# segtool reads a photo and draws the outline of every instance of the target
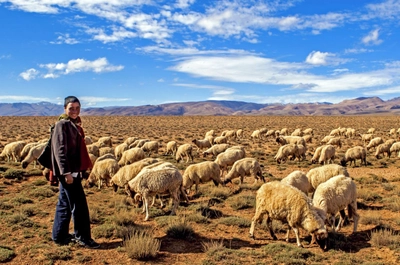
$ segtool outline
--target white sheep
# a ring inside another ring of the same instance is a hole
[[[353,218],[354,223],[353,226],[353,233],[357,231],[357,226],[359,218],[357,211],[357,200],[356,185],[354,181],[350,178],[344,175],[337,175],[326,181],[327,182],[322,183],[316,188],[313,199],[313,205],[318,208],[323,210],[327,216],[327,221],[337,233],[341,228],[343,224],[345,218],[345,214],[344,209],[347,208],[349,218]],[[336,228],[334,228],[335,224],[335,215],[340,211],[340,217],[339,222]]]
[[[321,144],[325,144],[329,142],[331,139],[335,138],[335,136],[329,135],[327,136],[325,136],[320,142]]]
[[[355,129],[353,128],[347,128],[345,134],[346,137],[349,138],[354,138],[356,134],[355,131]]]
[[[312,128],[308,128],[303,130],[303,134],[304,136],[307,135],[314,135],[314,130]]]
[[[389,139],[387,140],[383,143],[389,144],[390,146],[394,144],[397,140],[395,139]]]
[[[282,145],[278,150],[277,153],[274,158],[279,165],[282,162],[286,162],[288,158],[292,157],[297,157],[298,153],[298,145],[296,144],[284,144],[286,145]],[[300,158],[299,159],[300,161]]]
[[[145,154],[143,150],[141,148],[135,147],[134,147],[123,152],[122,156],[118,163],[119,166],[121,167],[127,165],[145,158]]]
[[[383,156],[385,152],[386,153],[388,158],[391,156],[390,150],[391,146],[392,145],[387,143],[383,143],[381,144],[376,147],[376,151],[374,155],[378,160],[381,157],[378,155],[382,154]]]
[[[137,175],[144,167],[161,162],[162,160],[154,158],[144,158],[144,159],[134,162],[133,163],[120,168],[112,177],[111,179],[111,183],[115,192],[117,191],[119,187],[121,188],[125,188],[126,191],[126,186],[130,180],[137,176]]]
[[[225,136],[217,136],[219,137],[215,137],[213,141],[213,144],[219,144],[226,143],[228,142],[228,138]]]
[[[42,143],[36,145],[31,148],[28,154],[21,163],[23,169],[24,167],[24,169],[33,161],[34,163],[34,168],[36,168],[37,159],[41,154],[43,151],[43,150],[47,144],[48,143]]]
[[[173,206],[171,211],[171,215],[175,215],[176,210],[179,204],[180,194],[181,194],[187,199],[185,192],[183,189],[182,183],[183,179],[181,174],[177,168],[150,168],[146,170],[142,170],[137,176],[128,182],[128,191],[136,203],[141,199],[143,200],[146,214],[144,221],[148,221],[149,217],[149,203],[150,199],[158,194],[163,194],[167,192],[170,194],[173,200]]]
[[[367,146],[366,147],[367,151],[368,150],[372,148],[376,148],[379,145],[385,142],[383,140],[381,137],[376,137],[372,139],[371,139]]]
[[[304,139],[306,143],[312,143],[313,135],[309,134],[307,134],[303,136],[303,140]]]
[[[37,145],[40,143],[36,142],[30,142],[32,143],[27,143],[23,148],[20,154],[20,159],[22,160],[27,156],[29,152],[32,147]],[[47,144],[47,141],[46,142]]]
[[[257,138],[257,140],[258,140],[262,139],[261,138],[260,130],[254,130],[251,135],[250,137],[252,138],[253,144]]]
[[[129,137],[125,139],[124,143],[128,145],[128,147],[137,140],[138,140],[138,137]]]
[[[236,136],[239,140],[240,139],[244,138],[245,134],[244,136],[244,130],[242,129],[238,129],[236,132]]]
[[[296,128],[291,134],[291,136],[303,136],[303,133],[301,129],[300,128]]]
[[[341,135],[340,130],[338,127],[337,129],[333,129],[330,133],[329,135],[332,136],[336,137]]]
[[[288,128],[282,128],[280,131],[279,135],[288,136]]]
[[[396,137],[397,133],[396,134],[396,130],[397,129],[394,128],[390,129],[388,135],[390,136],[392,136]]]
[[[190,159],[193,163],[193,157],[192,153],[193,147],[191,144],[183,144],[179,146],[175,155],[176,161],[179,162],[185,158],[183,157],[187,157],[186,163],[190,163],[189,162]]]
[[[225,135],[227,138],[228,139],[236,139],[237,135],[236,136],[236,131],[234,130],[228,130],[225,134]]]
[[[20,155],[22,150],[26,143],[23,141],[15,141],[17,142],[12,142],[5,145],[3,150],[0,155],[0,160],[5,160],[5,158],[7,158],[7,162],[9,162],[13,159],[16,163],[17,162],[20,160]]]
[[[178,145],[177,147],[177,142],[175,141],[169,141],[166,146],[166,151],[164,155],[167,155],[172,154],[174,157],[177,151]]]
[[[348,177],[349,177],[349,174],[346,168],[346,167],[340,165],[334,164],[327,164],[329,165],[325,165],[314,168],[309,170],[306,175],[310,184],[310,188],[309,193],[314,193],[315,189],[322,183],[335,176],[342,174]]]
[[[120,144],[115,147],[114,154],[117,160],[121,160],[119,159],[121,158],[124,151],[128,150],[128,144],[124,142]]]
[[[201,154],[203,154],[203,157],[205,157],[211,153],[213,158],[217,156],[219,154],[225,151],[228,149],[230,145],[228,144],[217,144],[212,146]]]
[[[396,142],[392,144],[390,148],[390,152],[392,153],[396,153],[397,152],[399,157],[400,153],[400,142]]]
[[[86,145],[86,146],[88,153],[90,153],[97,157],[101,156],[100,155],[99,150],[100,149],[99,146],[98,146],[94,143],[95,144]]]
[[[327,143],[327,145],[333,145],[339,148],[343,147],[342,146],[342,143],[340,137],[333,137],[335,138],[331,138]]]
[[[304,138],[303,138],[299,136],[280,136],[276,138],[276,142],[280,144],[281,145],[290,144],[294,144],[306,146],[306,142],[305,142]]]
[[[99,138],[95,144],[100,148],[105,147],[112,147],[112,138],[110,136],[107,136]]]
[[[99,157],[104,155],[106,154],[110,154],[114,155],[115,153],[114,149],[111,147],[103,147],[99,148]]]
[[[141,148],[144,152],[148,152],[148,156],[150,156],[153,151],[156,155],[158,153],[159,145],[160,147],[159,141],[153,140],[154,141],[149,141],[145,142]]]
[[[193,185],[195,186],[195,195],[198,191],[198,186],[200,183],[204,183],[208,182],[212,180],[216,187],[217,186],[222,183],[220,176],[220,169],[219,165],[212,161],[206,161],[195,164],[189,165],[185,170],[183,176],[183,186],[184,190],[190,190]]]
[[[327,238],[328,234],[324,225],[324,219],[320,216],[320,212],[313,206],[310,199],[305,194],[295,187],[277,181],[273,181],[262,185],[257,192],[256,199],[256,211],[251,223],[250,232],[250,237],[254,238],[254,231],[256,222],[261,223],[265,214],[267,225],[271,236],[274,240],[278,240],[272,229],[272,220],[278,220],[289,225],[293,230],[296,236],[297,246],[302,247],[299,236],[299,228],[302,228],[314,236],[319,240]],[[286,235],[286,241],[289,241],[289,229]]]
[[[197,146],[197,152],[198,152],[202,149],[207,149],[211,147],[212,146],[209,140],[210,139],[203,139],[201,140],[196,139],[192,140],[192,143]]]
[[[365,144],[369,141],[371,141],[373,137],[373,134],[358,134],[361,138],[361,139],[364,143]]]
[[[292,172],[288,175],[285,178],[281,179],[281,182],[292,186],[297,188],[301,191],[307,195],[309,190],[310,190],[310,184],[307,177],[306,173],[302,171],[298,170]]]
[[[267,131],[265,135],[266,138],[271,137],[275,137],[275,132],[277,132],[273,129],[271,129]]]
[[[321,153],[322,150],[325,145],[324,145],[317,147],[314,152],[313,156],[311,160],[312,164],[314,164],[318,162],[320,157]]]
[[[326,164],[333,163],[335,158],[335,155],[336,151],[334,146],[333,145],[327,144],[321,149],[321,153],[318,161],[319,161],[320,164]]]
[[[367,132],[369,134],[374,134],[376,130],[376,129],[372,127],[373,128],[369,128]]]
[[[91,137],[89,136],[85,136],[84,140],[86,145],[94,144],[93,143],[93,141]]]
[[[303,145],[299,144],[298,146],[297,144],[298,150],[298,152],[296,156],[300,162],[301,161],[302,161],[306,159],[306,157],[307,147]]]
[[[118,161],[114,158],[108,158],[102,159],[104,158],[99,157],[95,164],[94,164],[92,169],[86,182],[86,187],[91,186],[92,186],[97,183],[98,185],[98,189],[101,189],[102,184],[105,183],[107,187],[112,185],[111,178],[118,172],[119,168]]]
[[[366,162],[367,153],[366,149],[364,147],[360,146],[354,146],[356,147],[349,148],[346,152],[344,156],[341,160],[341,164],[342,166],[346,166],[348,161],[349,163],[350,161],[350,167],[353,162],[354,164],[355,167],[356,165],[356,160],[359,159],[361,160],[360,165],[362,165],[364,163],[365,166],[367,166],[367,160]]]
[[[258,179],[260,179],[264,182],[266,181],[265,180],[262,173],[261,166],[257,159],[255,158],[243,158],[241,159],[236,161],[232,166],[232,167],[226,175],[223,181],[224,185],[225,184],[229,182],[232,182],[233,179],[238,178],[240,179],[240,184],[242,184],[245,176],[250,176],[254,177],[256,183]]]
[[[139,139],[135,140],[132,144],[129,145],[129,149],[136,147],[140,148],[141,147],[145,144],[143,143],[150,141],[150,139]]]
[[[208,135],[209,136],[214,137],[215,135],[215,130],[212,129],[212,130],[206,132],[205,137],[206,139]]]
[[[233,165],[236,161],[245,157],[245,152],[243,149],[237,148],[233,148],[229,151],[229,147],[225,152],[218,154],[214,161],[218,164],[221,170],[221,179],[224,174],[225,170],[226,172],[228,171],[228,167]]]

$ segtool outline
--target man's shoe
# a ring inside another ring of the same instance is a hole
[[[96,249],[100,247],[100,244],[99,244],[92,239],[86,240],[80,240],[76,239],[76,242],[81,246],[89,248]]]

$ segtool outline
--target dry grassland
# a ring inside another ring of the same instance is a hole
[[[378,159],[370,151],[367,158],[368,166],[348,167],[348,171],[357,184],[360,219],[357,232],[352,234],[352,224],[347,224],[339,233],[329,232],[329,249],[325,251],[316,245],[309,246],[310,237],[302,231],[301,239],[305,249],[297,248],[293,232],[289,243],[284,240],[286,227],[275,221],[274,228],[277,232],[278,241],[273,241],[266,229],[265,223],[256,226],[255,240],[249,238],[249,225],[254,214],[255,194],[261,183],[253,184],[254,179],[247,178],[241,186],[237,180],[225,187],[215,187],[212,183],[200,184],[199,194],[192,197],[188,205],[183,203],[178,207],[177,216],[169,216],[170,205],[163,209],[151,207],[149,222],[143,222],[144,214],[132,204],[123,191],[113,194],[112,188],[104,187],[100,190],[95,187],[86,190],[91,216],[93,237],[102,245],[98,250],[85,249],[72,244],[65,246],[56,246],[51,240],[51,229],[58,192],[57,188],[48,185],[39,169],[31,164],[23,170],[20,163],[0,161],[0,220],[2,231],[0,235],[0,260],[13,264],[244,264],[400,264],[400,240],[398,233],[400,226],[400,176],[399,171],[400,161],[396,154]],[[390,138],[388,133],[391,128],[399,129],[400,125],[398,116],[316,117],[272,117],[268,116],[246,117],[225,116],[167,117],[100,117],[82,116],[85,134],[96,140],[103,136],[112,136],[114,148],[130,136],[161,141],[162,145],[158,153],[151,155],[176,164],[173,156],[164,156],[165,144],[172,139],[180,144],[189,143],[194,139],[203,139],[206,132],[212,129],[219,135],[223,130],[242,129],[246,132],[244,138],[230,143],[244,146],[248,157],[256,157],[263,166],[263,175],[269,180],[279,180],[295,170],[307,171],[317,166],[312,164],[310,155],[303,162],[291,161],[278,165],[273,159],[279,147],[274,138],[253,142],[249,135],[255,130],[264,127],[277,130],[287,127],[291,133],[295,128],[314,128],[313,142],[307,146],[311,154],[320,144],[320,140],[334,128],[343,127],[355,128],[356,133],[366,133],[369,128],[376,127],[376,135],[386,140]],[[55,121],[57,117],[0,117],[0,150],[9,142],[23,140],[27,143],[37,141],[48,137],[48,125]],[[130,257],[128,246],[123,244],[124,229],[143,230],[161,243],[160,249],[155,258],[140,261]],[[360,136],[350,140],[342,137],[343,147],[337,150],[336,164],[350,146],[363,145]],[[182,238],[175,238],[169,233],[178,223],[189,230]],[[194,163],[212,159],[202,157],[195,153]],[[179,162],[178,168],[183,171],[189,164]]]

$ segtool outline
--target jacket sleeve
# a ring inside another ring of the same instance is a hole
[[[55,170],[57,175],[63,175],[66,173],[71,172],[68,156],[68,139],[69,135],[68,134],[69,130],[66,128],[68,124],[62,121],[58,121],[55,125],[52,137],[52,150],[54,161],[53,166]]]

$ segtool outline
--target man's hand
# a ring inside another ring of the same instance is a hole
[[[67,184],[72,184],[73,182],[73,178],[71,174],[67,174],[66,176],[65,174],[65,180]]]

